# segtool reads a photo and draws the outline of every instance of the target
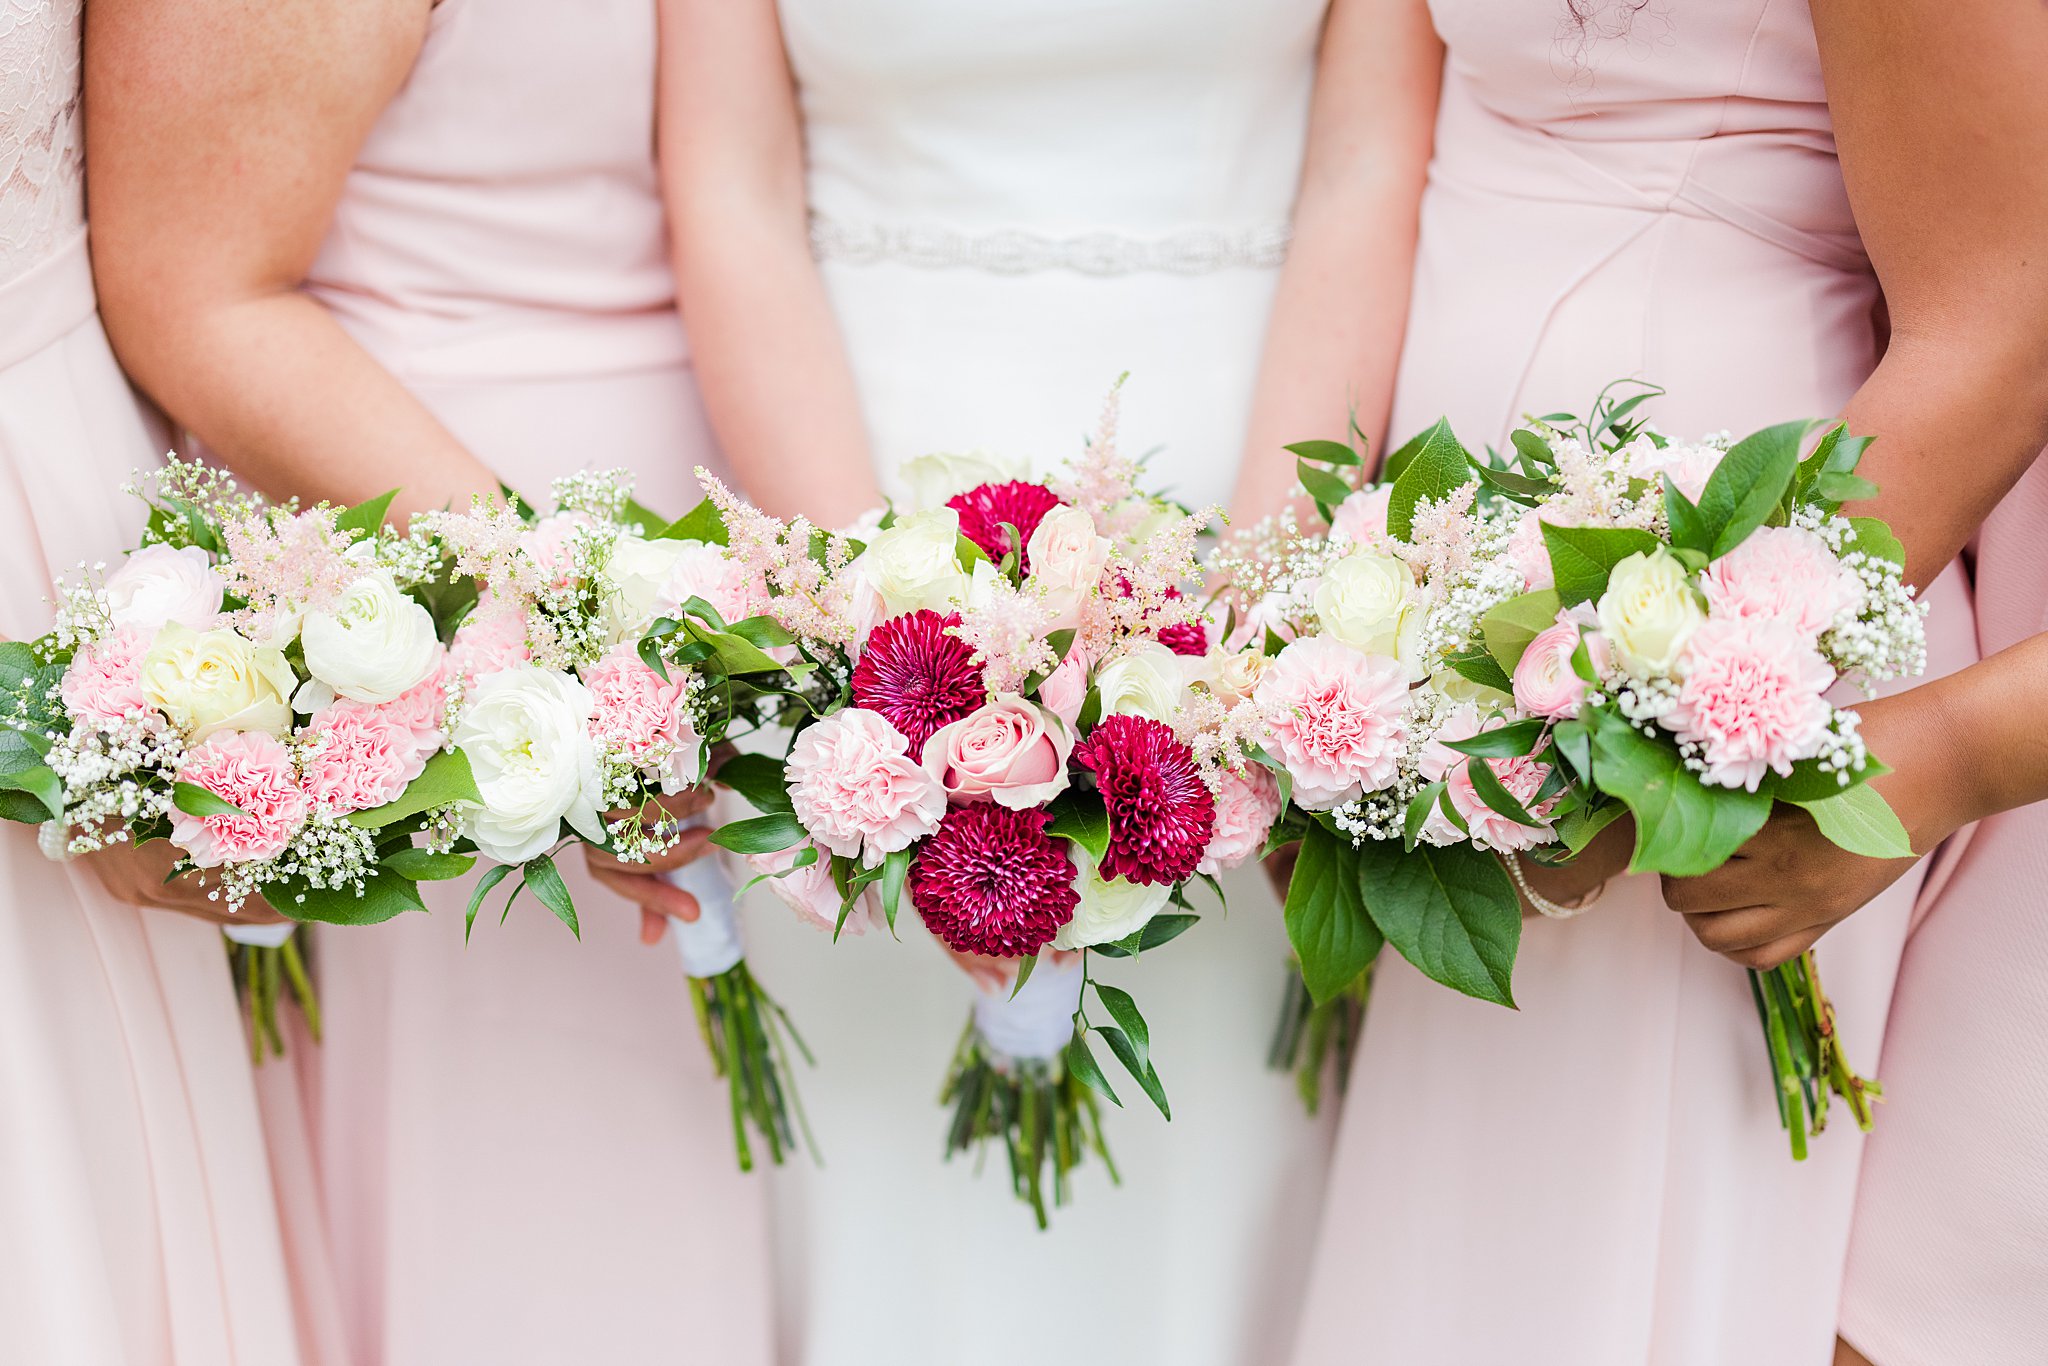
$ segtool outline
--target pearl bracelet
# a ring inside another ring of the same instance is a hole
[[[1590,908],[1604,890],[1605,882],[1598,884],[1571,904],[1563,904],[1550,900],[1536,891],[1523,870],[1518,854],[1503,851],[1499,856],[1523,898],[1543,917],[1565,921],[1577,917]]]

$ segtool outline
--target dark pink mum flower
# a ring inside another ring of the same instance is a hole
[[[922,609],[884,621],[872,631],[850,679],[857,706],[880,713],[908,739],[911,758],[921,759],[924,742],[945,725],[969,715],[984,703],[987,695],[980,668],[973,663],[973,649],[948,630],[960,624],[960,616]]]
[[[1028,542],[1045,514],[1062,503],[1045,485],[1022,481],[981,484],[948,500],[947,506],[959,513],[960,531],[997,564],[1015,548],[1019,554],[1021,572],[1029,573]],[[1018,538],[1014,548],[1005,524],[1016,527]]]
[[[1073,761],[1093,773],[1110,817],[1110,840],[1099,870],[1103,878],[1121,876],[1134,883],[1155,885],[1181,882],[1194,873],[1212,837],[1215,825],[1215,803],[1191,750],[1162,721],[1120,713],[1103,719],[1073,751]]]
[[[949,809],[937,832],[919,846],[907,876],[914,905],[928,928],[956,951],[1003,957],[1031,956],[1053,940],[1078,906],[1074,867],[1064,841],[1044,833],[1049,817],[1045,809],[1012,810],[989,802]]]

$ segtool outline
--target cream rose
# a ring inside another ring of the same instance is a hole
[[[206,629],[222,611],[226,584],[212,566],[208,553],[196,547],[175,548],[165,545],[154,545],[135,550],[106,581],[104,589],[112,622],[117,627],[135,626],[152,631],[172,621],[197,630]]]
[[[908,486],[912,511],[939,509],[952,497],[985,483],[999,483],[1025,477],[1027,471],[1022,463],[989,452],[977,450],[963,453],[931,453],[908,460],[900,468],[901,479]]]
[[[307,613],[300,636],[309,674],[343,698],[375,704],[396,700],[430,676],[439,665],[440,651],[433,621],[426,609],[398,589],[389,573],[379,569],[356,579],[333,608]]]
[[[964,718],[940,728],[923,746],[923,764],[954,802],[993,800],[999,805],[1019,810],[1040,806],[1069,787],[1068,761],[1074,742],[1072,732],[1048,711],[1014,694],[1002,694]]]
[[[1597,608],[1598,621],[1612,649],[1615,660],[1631,678],[1682,677],[1684,651],[1706,615],[1685,567],[1661,548],[1646,555],[1637,552],[1615,564]]]
[[[1180,707],[1187,680],[1187,664],[1164,645],[1144,640],[1100,669],[1095,678],[1103,715],[1134,714],[1162,721],[1169,721]]]
[[[1073,842],[1069,847],[1077,871],[1074,886],[1080,900],[1069,922],[1061,928],[1053,942],[1054,948],[1070,951],[1121,940],[1143,927],[1169,903],[1172,891],[1171,884],[1150,885],[1133,883],[1123,878],[1101,879],[1095,862],[1084,847]]]
[[[595,704],[589,691],[575,679],[527,664],[489,675],[480,680],[452,738],[469,759],[483,805],[468,812],[464,830],[487,858],[506,864],[520,864],[546,851],[556,841],[562,820],[593,843],[606,838],[599,809],[602,794],[598,758],[588,730]]]
[[[624,534],[615,542],[606,571],[615,591],[604,605],[604,620],[608,643],[614,644],[637,639],[644,634],[657,614],[674,604],[663,601],[670,581],[689,542],[678,540],[651,540]]]
[[[162,627],[143,660],[139,677],[143,698],[166,715],[194,745],[221,731],[258,731],[281,737],[291,730],[294,718],[289,699],[295,682],[293,670],[279,650],[256,646],[232,630],[216,629],[198,632],[176,621]]]
[[[1093,517],[1083,509],[1062,505],[1047,511],[1030,537],[1026,548],[1031,580],[1063,617],[1075,613],[1083,600],[1097,589],[1112,548],[1110,540],[1097,534]]]
[[[1402,659],[1413,682],[1424,676],[1417,668],[1417,638],[1424,619],[1413,575],[1406,563],[1389,554],[1363,550],[1340,559],[1325,571],[1312,599],[1323,632],[1365,653]]]
[[[941,507],[900,518],[888,529],[877,532],[854,563],[857,575],[878,594],[884,616],[898,615],[925,608],[944,612],[965,600],[970,579],[958,562],[959,516],[953,509]]]

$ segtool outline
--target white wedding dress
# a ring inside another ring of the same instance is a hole
[[[885,487],[906,457],[984,447],[1047,471],[1078,451],[1111,385],[1127,370],[1121,431],[1126,452],[1153,451],[1151,485],[1193,505],[1228,501],[1301,162],[1322,0],[781,0],[782,19],[805,118],[816,251],[842,328]],[[1168,1125],[1126,1079],[1126,1108],[1105,1120],[1122,1187],[1091,1162],[1044,1234],[1010,1194],[1004,1155],[942,1163],[947,1116],[936,1098],[974,990],[906,910],[898,931],[832,942],[762,896],[749,917],[750,956],[761,981],[789,1006],[820,1063],[801,1083],[826,1166],[797,1162],[775,1174],[783,1360],[795,1366],[1170,1366],[1249,1366],[1285,1358],[1323,1187],[1329,1136],[1263,1061],[1289,957],[1279,908],[1254,869],[1232,876],[1228,917],[1201,891],[1202,924],[1143,964],[1100,962],[1099,973],[1132,989],[1152,1025],[1155,1058],[1175,1110]]]

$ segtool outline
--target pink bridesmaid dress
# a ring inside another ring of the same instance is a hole
[[[501,925],[488,913],[463,945],[468,883],[439,886],[431,913],[364,930],[323,930],[317,939],[328,1035],[309,1076],[307,1105],[345,1315],[360,1366],[758,1364],[770,1356],[764,1190],[735,1169],[724,1088],[712,1078],[674,951],[637,943],[638,913],[587,878],[575,855],[562,861],[581,913],[582,942],[529,898]],[[646,505],[678,515],[698,499],[690,468],[713,457],[674,300],[654,158],[655,8],[651,0],[443,0],[412,71],[363,146],[306,289],[510,485],[543,498],[553,477],[583,468],[631,467]]]
[[[245,1041],[218,929],[199,919],[112,902],[87,868],[46,860],[30,827],[0,828],[0,1361],[21,1366],[286,1366],[301,1360]],[[114,360],[98,321],[84,229],[79,112],[80,0],[0,0],[0,505],[0,637],[22,641],[49,629],[51,580],[81,564],[116,560],[141,531],[140,504],[117,491],[135,470],[155,463],[162,449]]]
[[[2048,1091],[2040,1082],[2040,1059],[2048,1050],[2048,805],[2033,805],[1986,819],[1932,875],[1901,968],[1882,1060],[1886,1096],[1859,1185],[1841,1323],[1843,1336],[1878,1366],[2037,1366],[2048,1359]],[[2048,461],[2032,469],[1981,528],[1973,556],[1979,644],[1987,656],[2048,628]]]
[[[1551,1366],[1825,1366],[1831,1356],[1862,1141],[1844,1114],[1797,1164],[1777,1121],[1766,1051],[1743,971],[1701,948],[1650,877],[1620,878],[1582,918],[1525,923],[1513,1012],[1455,996],[1384,955],[1344,1115],[1296,1362]],[[1636,375],[1671,389],[1650,411],[1664,430],[1688,436],[1835,412],[1873,368],[1875,283],[1860,248],[1836,159],[1810,20],[1804,0],[1680,0],[1658,5],[1579,4],[1583,28],[1562,0],[1432,0],[1448,60],[1393,429],[1401,437],[1446,414],[1467,443],[1502,443],[1521,414],[1585,409],[1609,380]],[[1855,1062],[1875,1068],[1917,875],[1828,935],[1817,955]],[[1934,667],[1954,668],[1974,657],[1968,597],[1953,575],[1932,592]]]

